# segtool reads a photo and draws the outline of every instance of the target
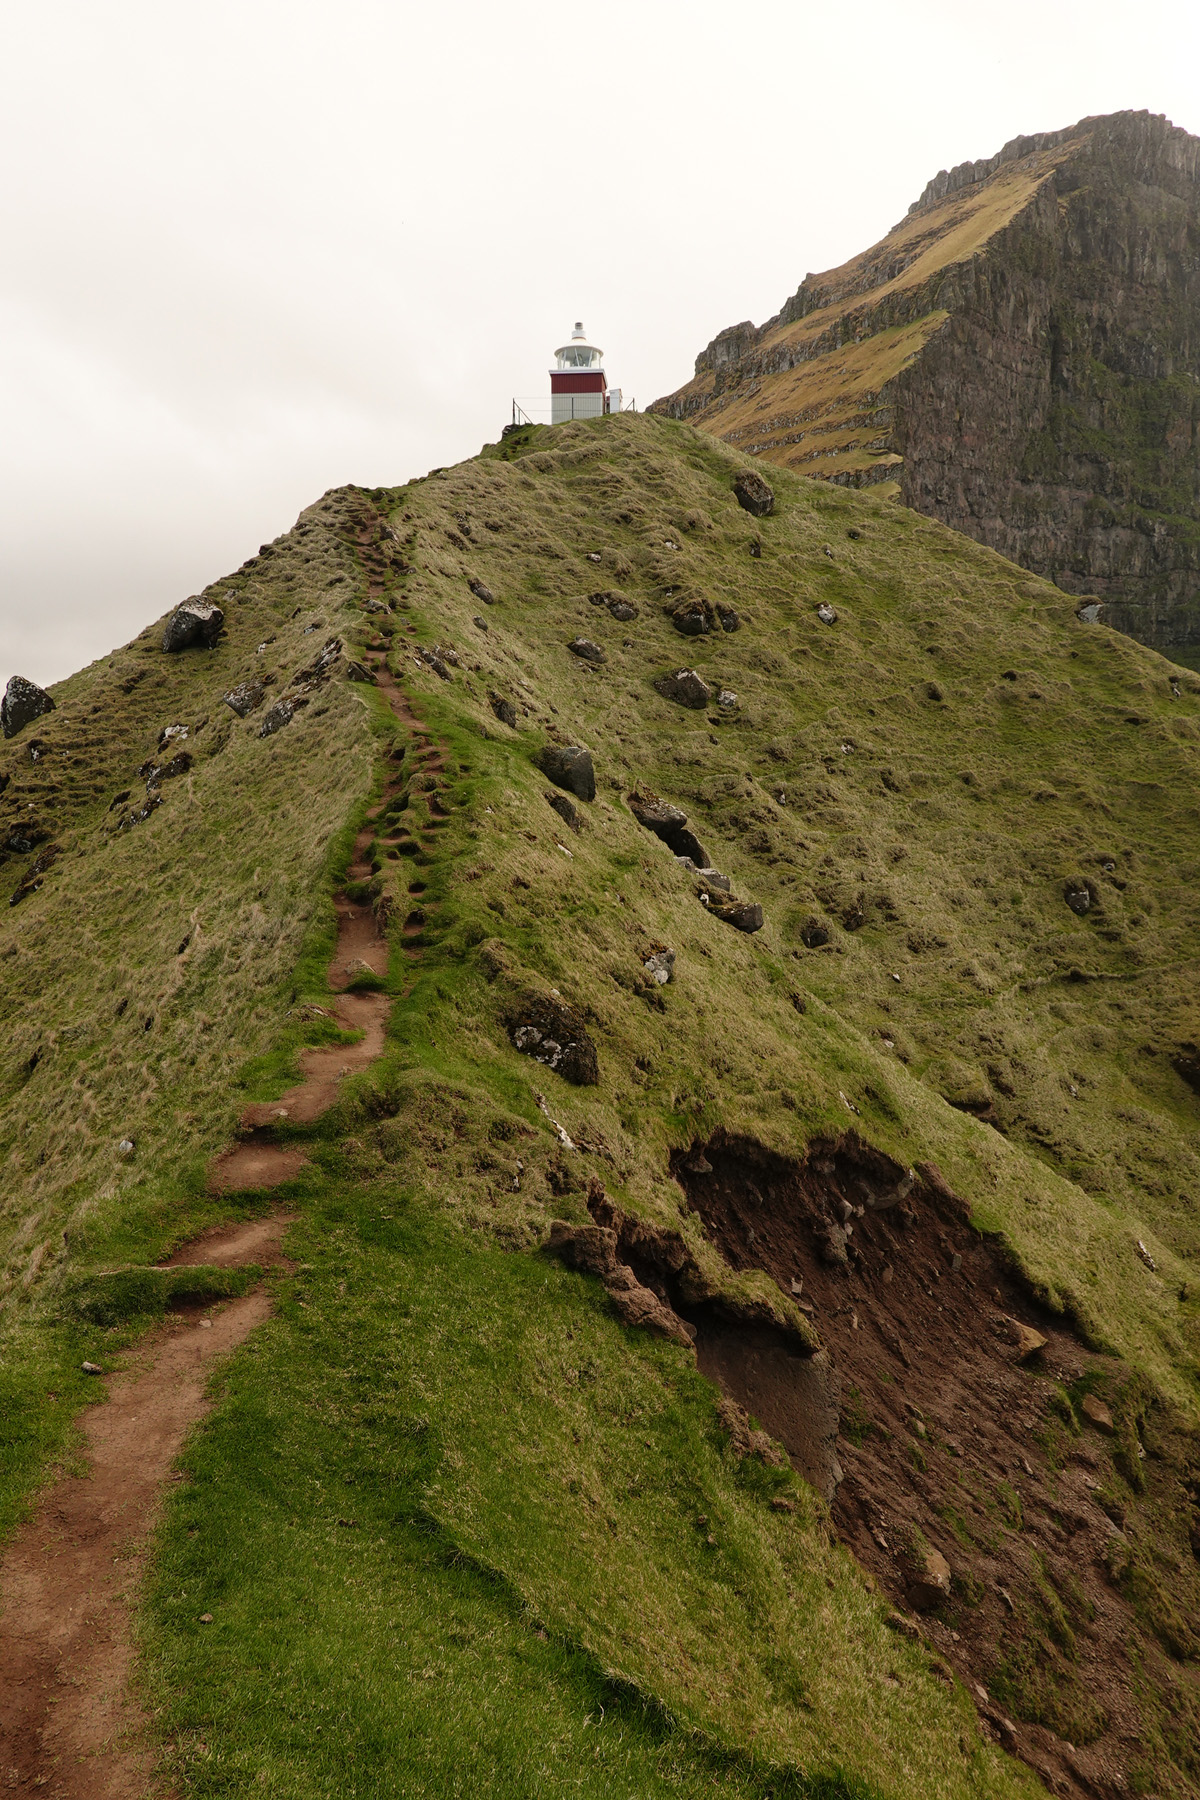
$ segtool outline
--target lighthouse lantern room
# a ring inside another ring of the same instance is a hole
[[[600,416],[609,412],[622,410],[620,389],[609,389],[603,364],[603,351],[588,342],[581,322],[576,321],[570,342],[555,351],[555,368],[550,370],[551,392],[551,423],[556,424],[574,419]]]

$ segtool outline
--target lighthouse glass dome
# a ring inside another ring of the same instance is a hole
[[[556,350],[556,364],[559,369],[601,369],[603,365],[603,351],[587,342],[581,321],[576,323],[571,342]]]

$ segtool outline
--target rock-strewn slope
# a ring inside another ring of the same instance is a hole
[[[140,1677],[165,1782],[191,1795],[706,1796],[748,1800],[994,1800],[1196,1793],[1200,1546],[1197,899],[1200,679],[1076,612],[1063,593],[911,509],[775,469],[764,497],[730,447],[675,421],[628,415],[512,434],[474,459],[401,488],[335,492],[201,601],[223,615],[206,640],[164,649],[164,623],[68,682],[0,748],[1,901],[0,1502],[6,1528],[86,1402],[166,1299],[162,1262],[205,1226],[286,1206],[294,1218],[272,1318],[225,1370],[167,1501],[142,1603]],[[389,936],[391,958],[337,976],[392,1003],[381,1054],[341,1064],[330,972],[337,893]],[[224,1153],[241,1121],[294,1153],[283,1189],[230,1188]],[[319,1117],[288,1105],[301,1051],[329,1051],[338,1097]]]
[[[722,332],[697,359],[694,380],[656,407],[722,436],[743,451],[851,486],[883,482],[907,504],[940,518],[1074,593],[1102,598],[1109,623],[1187,662],[1200,656],[1200,140],[1145,112],[1084,120],[1069,130],[1014,139],[997,156],[941,173],[883,241],[839,269],[808,277],[776,317],[757,329],[747,322]]]

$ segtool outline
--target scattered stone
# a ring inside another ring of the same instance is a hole
[[[376,684],[376,679],[375,673],[362,664],[353,660],[347,660],[345,667],[345,674],[348,681],[359,683]]]
[[[746,468],[739,471],[733,481],[733,491],[738,504],[753,516],[760,517],[768,515],[772,512],[774,504],[774,494],[767,482],[756,469]]]
[[[764,923],[764,916],[761,904],[741,902],[732,899],[723,903],[714,903],[710,901],[709,910],[717,917],[745,933],[754,933],[761,929]]]
[[[1136,1249],[1140,1258],[1148,1269],[1153,1273],[1158,1269],[1156,1261],[1142,1240],[1136,1240]]]
[[[470,579],[468,585],[471,592],[483,603],[491,605],[495,603],[495,596],[491,589],[483,582],[477,579]]]
[[[46,874],[61,853],[60,845],[51,842],[38,856],[22,878],[10,897],[9,906],[15,906],[42,887]]]
[[[85,1360],[81,1365],[82,1372],[94,1375],[99,1375],[103,1373],[101,1366]]]
[[[1086,915],[1092,907],[1093,898],[1090,890],[1085,882],[1072,878],[1064,884],[1064,899],[1073,912],[1080,916]]]
[[[1114,1435],[1116,1429],[1111,1411],[1105,1403],[1092,1393],[1086,1393],[1081,1400],[1079,1410],[1088,1421],[1105,1435]]]
[[[1079,608],[1076,616],[1081,622],[1089,624],[1098,622],[1102,608],[1102,603],[1097,601],[1088,603]]]
[[[12,738],[31,721],[56,709],[55,703],[49,694],[35,683],[21,676],[13,676],[8,681],[0,708],[0,727],[5,738]]]
[[[671,849],[677,857],[689,860],[697,870],[704,868],[710,860],[697,838],[687,827],[687,816],[680,809],[652,794],[637,791],[629,797],[630,810],[641,825],[652,832]]]
[[[239,684],[229,692],[223,696],[223,703],[230,707],[238,717],[244,718],[259,707],[265,698],[265,688],[263,683],[255,677]]]
[[[138,772],[140,777],[146,781],[147,790],[158,788],[164,781],[176,778],[188,772],[194,763],[190,753],[186,751],[179,751],[165,763],[158,763],[151,760],[141,766]]]
[[[598,552],[590,552],[586,554],[586,559],[595,564],[599,564],[602,560],[602,555]]]
[[[703,867],[697,868],[693,865],[694,871],[702,880],[710,890],[717,890],[725,894],[730,894],[732,889],[731,878],[725,875],[714,867]],[[691,862],[689,858],[679,858],[683,862]]]
[[[118,1150],[121,1155],[125,1156],[129,1156],[133,1154],[135,1149],[135,1143],[132,1139],[125,1137],[118,1143]]]
[[[921,1630],[917,1621],[897,1611],[891,1611],[884,1620],[888,1628],[913,1641],[920,1641],[921,1635]]]
[[[153,788],[148,791],[146,798],[141,804],[122,815],[117,824],[117,830],[123,831],[148,820],[155,809],[162,804],[162,795],[157,789]]]
[[[452,680],[451,670],[444,659],[436,649],[423,649],[418,652],[418,660],[434,670],[439,677],[447,682]]]
[[[668,610],[672,624],[682,635],[693,636],[705,635],[711,632],[716,616],[715,610],[708,601],[698,597],[690,597],[684,599]]]
[[[37,844],[46,840],[50,834],[48,828],[32,820],[11,826],[4,840],[3,847],[5,851],[22,855],[27,854],[35,848]],[[121,797],[127,799],[128,793]]]
[[[664,675],[654,681],[653,686],[661,696],[682,706],[695,710],[702,710],[709,702],[712,696],[710,688],[694,669],[680,669],[670,674]]]
[[[830,929],[824,922],[815,916],[810,916],[803,924],[800,931],[801,942],[808,948],[813,949],[829,944],[831,935]]]
[[[951,1572],[949,1564],[941,1553],[930,1545],[918,1545],[906,1555],[904,1570],[906,1589],[910,1602],[919,1612],[933,1611],[949,1597],[951,1590]]]
[[[740,627],[740,616],[733,607],[718,602],[716,608],[717,613],[722,630],[727,633],[736,632]]]
[[[639,617],[639,610],[635,604],[624,597],[613,595],[607,601],[608,608],[613,618],[620,622],[626,623],[635,620]]]
[[[1046,1337],[1030,1326],[1014,1319],[1010,1321],[1016,1343],[1019,1361],[1023,1361],[1046,1347],[1048,1341]]]
[[[182,604],[170,617],[164,630],[162,645],[164,652],[175,653],[194,646],[209,648],[215,645],[223,629],[225,616],[223,610],[214,604],[192,598]]]
[[[564,793],[556,793],[547,791],[544,796],[547,802],[563,821],[574,831],[578,833],[582,828],[582,822],[576,809]]]
[[[555,1071],[576,1085],[596,1085],[599,1080],[598,1057],[581,1013],[560,998],[543,994],[525,993],[508,1013],[505,1022],[515,1048]]]
[[[607,591],[598,591],[588,595],[588,603],[597,607],[606,607],[610,596]]]
[[[816,609],[818,620],[827,625],[834,625],[837,621],[838,615],[834,607],[828,603],[822,602]]]
[[[581,747],[548,745],[539,754],[535,762],[543,774],[556,785],[586,801],[594,801],[596,789],[594,767],[590,753]]]
[[[486,619],[479,615],[475,615],[472,621],[476,628],[486,633],[489,629]]]
[[[663,947],[654,950],[643,959],[643,968],[647,975],[658,985],[665,985],[672,981],[676,954],[673,950]]]
[[[568,647],[573,654],[593,665],[600,665],[607,661],[606,652],[598,645],[591,640],[581,637],[576,637],[570,641]]]
[[[283,695],[269,710],[265,716],[258,734],[260,738],[266,738],[274,734],[290,723],[296,712],[308,703],[307,698],[302,695]]]
[[[515,706],[512,701],[493,692],[489,692],[489,703],[494,716],[501,722],[513,729],[517,728],[517,715]]]

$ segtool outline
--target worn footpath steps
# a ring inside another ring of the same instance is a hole
[[[186,1472],[170,1473],[188,1432],[211,1409],[205,1394],[211,1368],[270,1315],[270,1298],[264,1286],[216,1306],[176,1306],[161,1329],[129,1355],[83,1423],[89,1467],[87,1474],[63,1476],[48,1490],[0,1564],[0,1791],[33,1791],[64,1800],[142,1800],[151,1790],[154,1763],[143,1716],[127,1687],[133,1652],[131,1613],[157,1511],[167,1480],[186,1480]],[[391,999],[379,991],[354,991],[351,984],[365,969],[382,979],[388,967],[387,918],[343,892],[335,898],[339,930],[328,981],[338,996],[333,1013],[341,1029],[363,1033],[353,1046],[321,1047],[302,1053],[303,1081],[277,1102],[245,1110],[240,1141],[215,1160],[210,1179],[216,1190],[269,1189],[290,1178],[306,1161],[301,1151],[274,1142],[276,1120],[310,1123],[333,1105],[341,1078],[379,1056]],[[168,1265],[291,1267],[280,1246],[290,1218],[280,1214],[211,1230],[177,1252]],[[405,756],[434,784],[444,764],[385,665],[381,643],[370,658],[379,685],[412,734]],[[388,780],[383,801],[358,835],[347,887],[370,880],[372,848],[382,813],[404,783],[398,774]],[[417,957],[425,913],[416,907],[405,923],[406,955]],[[425,855],[444,809],[438,806],[418,839],[393,834]],[[414,878],[409,894],[424,894],[424,885]]]
[[[271,1188],[293,1178],[309,1161],[302,1150],[275,1141],[277,1124],[311,1124],[334,1104],[341,1079],[370,1065],[381,1054],[391,998],[378,991],[355,991],[351,984],[366,973],[382,979],[389,969],[386,921],[370,904],[349,897],[372,879],[371,854],[389,806],[409,783],[435,782],[445,766],[441,753],[423,730],[404,693],[387,670],[381,644],[367,651],[367,660],[393,711],[413,732],[402,763],[390,771],[381,800],[357,835],[345,889],[336,894],[337,942],[328,980],[338,996],[331,1014],[341,1031],[362,1033],[359,1043],[311,1048],[300,1053],[303,1080],[276,1101],[248,1106],[241,1116],[239,1141],[214,1160],[209,1183],[219,1191]],[[386,856],[425,855],[447,811],[433,790],[427,800],[428,823],[418,836],[409,827],[394,829],[384,840]],[[409,955],[426,922],[425,910],[414,906],[403,926]],[[414,879],[409,891],[413,897],[425,894],[424,883]]]

